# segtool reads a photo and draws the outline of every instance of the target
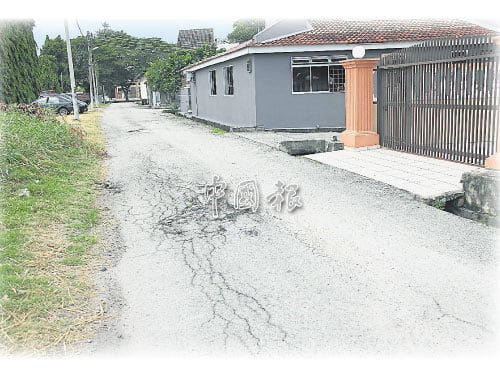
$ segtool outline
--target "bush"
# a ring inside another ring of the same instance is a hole
[[[34,116],[40,119],[45,120],[54,120],[55,118],[54,112],[48,108],[43,108],[38,105],[24,104],[6,104],[0,103],[0,112],[14,111]]]

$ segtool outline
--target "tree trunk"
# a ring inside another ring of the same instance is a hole
[[[129,100],[129,86],[124,86],[122,87],[123,91],[127,103]]]

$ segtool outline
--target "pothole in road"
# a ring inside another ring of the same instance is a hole
[[[256,237],[259,236],[260,233],[259,232],[256,228],[250,228],[252,229],[247,229],[242,232],[246,234],[247,235],[252,237]]]
[[[96,184],[101,186],[105,189],[113,193],[114,194],[118,194],[122,192],[122,188],[120,186],[113,182],[106,180],[108,181],[100,182],[96,183]]]

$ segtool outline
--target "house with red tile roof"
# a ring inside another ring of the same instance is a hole
[[[345,128],[345,73],[340,61],[353,58],[353,47],[361,47],[367,58],[377,57],[431,39],[496,34],[492,30],[460,20],[281,20],[265,28],[252,39],[224,52],[187,67],[183,71],[187,84],[180,93],[189,99],[182,101],[181,111],[201,120],[235,128],[293,129],[330,128]]]

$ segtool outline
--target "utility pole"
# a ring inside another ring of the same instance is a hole
[[[71,45],[69,36],[68,23],[66,19],[64,21],[66,41],[68,60],[69,69],[70,75],[71,88],[72,96],[73,107],[74,119],[75,121],[79,121],[79,111],[76,97],[75,92],[75,83],[73,63]]]
[[[94,93],[95,105],[98,109],[98,86],[97,77],[95,69],[95,64],[96,63],[92,62],[92,73],[93,81]],[[93,48],[95,49],[99,48],[97,47]]]
[[[93,78],[94,74],[93,68],[93,64],[92,51],[100,47],[91,48],[90,43],[91,37],[92,39],[92,34],[87,30],[87,36],[85,37],[77,20],[76,19],[76,23],[82,37],[86,38],[87,42],[88,54],[89,78],[89,83],[90,105],[90,110],[93,111],[95,106],[97,109],[98,105],[96,90],[96,84]]]
[[[89,90],[90,94],[90,110],[93,111],[94,109],[94,101],[95,103],[94,96],[94,88],[93,90],[94,85],[92,71],[92,52],[90,46],[90,35],[88,31],[87,33],[87,40],[88,54],[88,58],[89,82],[90,86]]]

